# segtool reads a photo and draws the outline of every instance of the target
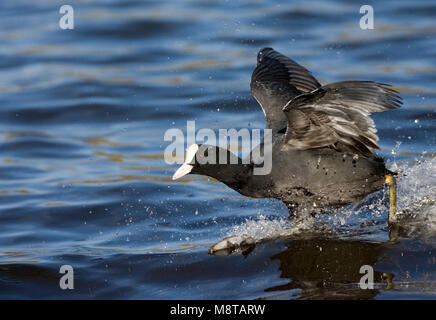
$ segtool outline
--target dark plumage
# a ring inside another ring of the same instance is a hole
[[[385,181],[385,175],[389,173],[382,159],[377,157],[374,150],[378,148],[376,131],[373,120],[368,116],[372,113],[395,109],[401,105],[401,99],[396,92],[387,85],[368,81],[343,81],[322,86],[306,69],[287,57],[270,48],[264,48],[258,53],[257,66],[252,75],[251,88],[252,93],[261,106],[266,116],[267,128],[272,129],[272,171],[266,175],[253,175],[253,169],[260,164],[254,163],[250,154],[250,161],[243,161],[228,151],[206,145],[193,145],[189,148],[185,164],[172,177],[176,179],[188,173],[195,173],[212,177],[222,182],[244,195],[257,198],[271,197],[279,199],[295,211],[316,211],[320,208],[336,207],[360,201],[368,194],[383,188]],[[204,163],[201,159],[210,153],[217,154],[219,159],[225,156],[228,164],[216,164]],[[263,142],[258,148],[264,149]]]

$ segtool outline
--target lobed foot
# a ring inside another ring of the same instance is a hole
[[[242,253],[243,255],[247,255],[254,249],[255,245],[255,241],[253,238],[246,235],[240,236],[231,236],[225,238],[219,242],[211,246],[208,252],[213,255],[227,255],[237,253]]]

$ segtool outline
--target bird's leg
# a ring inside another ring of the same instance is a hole
[[[388,174],[386,175],[385,176],[385,183],[388,185],[389,189],[389,209],[388,224],[390,225],[395,224],[396,221],[397,223],[396,210],[396,205],[397,201],[396,192],[396,180],[394,176]]]
[[[309,218],[315,218],[320,212],[320,210],[316,210],[316,208],[310,205],[310,206],[299,205],[291,203],[285,203],[289,211],[289,217],[297,221],[301,221],[306,220]]]
[[[396,242],[400,236],[400,231],[401,233],[402,229],[399,224],[395,223],[389,223],[389,238],[390,242]]]

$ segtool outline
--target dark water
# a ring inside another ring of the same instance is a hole
[[[375,30],[360,30],[359,1],[287,2],[269,1],[133,1],[70,1],[75,11],[75,30],[61,30],[58,25],[60,4],[56,1],[3,1],[0,8],[0,298],[43,298],[236,299],[363,298],[367,299],[436,298],[436,160],[434,156],[436,140],[436,3],[432,1],[387,1],[375,6]],[[403,109],[373,116],[380,135],[381,154],[391,167],[399,169],[399,206],[414,216],[397,240],[389,241],[387,222],[387,199],[384,191],[373,195],[357,206],[344,209],[299,226],[287,219],[287,209],[277,201],[245,198],[221,184],[199,176],[192,176],[173,183],[170,178],[177,166],[165,164],[163,153],[168,144],[162,138],[168,128],[185,128],[187,120],[196,120],[197,127],[224,128],[264,128],[264,115],[249,92],[249,83],[258,49],[269,45],[307,66],[322,83],[344,80],[371,80],[394,84],[404,99]],[[261,243],[248,255],[213,256],[206,253],[211,244],[235,233],[250,234]],[[376,284],[372,291],[358,288],[361,265],[374,266]],[[75,273],[75,290],[59,289],[60,265],[72,265]]]

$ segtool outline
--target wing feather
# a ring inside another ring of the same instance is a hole
[[[370,113],[396,109],[401,105],[401,97],[389,85],[368,81],[344,81],[330,84],[300,95],[290,100],[283,109],[288,119],[288,125],[284,144],[289,147],[302,150],[323,147],[332,147],[340,151],[362,155],[366,157],[376,156],[374,150],[379,148],[374,121],[370,117]]]
[[[281,109],[288,101],[304,92],[309,92],[321,86],[317,80],[312,76],[308,70],[298,64],[294,61],[271,48],[264,48],[258,52],[257,62],[257,66],[253,72],[250,85],[252,94],[261,106],[267,119],[267,128],[282,129],[286,122],[286,118]]]

